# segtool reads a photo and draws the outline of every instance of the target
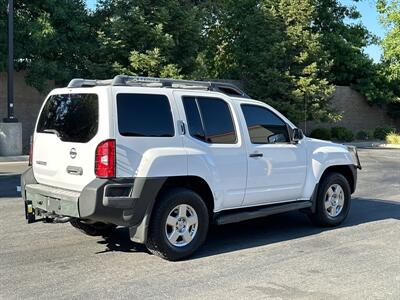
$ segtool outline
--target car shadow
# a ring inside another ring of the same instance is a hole
[[[338,228],[349,227],[371,222],[388,219],[400,219],[400,202],[376,199],[358,198],[354,198],[349,216],[341,226],[333,228],[322,228],[312,225],[308,218],[304,213],[298,212],[290,212],[258,219],[228,225],[211,227],[205,245],[193,256],[188,259],[195,259],[256,247],[318,234],[324,231],[335,230]],[[144,246],[131,241],[129,237],[129,231],[125,228],[118,228],[114,235],[97,242],[105,245],[106,249],[98,253],[113,251],[132,252],[148,252]]]
[[[103,237],[104,238],[96,243],[100,244],[105,245],[105,249],[96,253],[98,254],[117,251],[118,252],[145,252],[150,253],[143,244],[140,244],[132,242],[129,236],[129,229],[120,227],[121,228],[117,228],[111,236]]]
[[[21,175],[19,174],[14,174],[6,172],[0,172],[0,198],[5,197],[5,198],[9,198],[20,197],[20,192],[17,192],[17,186],[20,186],[21,182]]]

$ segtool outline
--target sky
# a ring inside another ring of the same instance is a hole
[[[384,38],[385,31],[384,27],[380,24],[379,20],[379,16],[376,7],[376,0],[360,0],[359,2],[355,2],[351,0],[341,0],[342,3],[349,6],[354,5],[356,6],[358,10],[361,14],[361,21],[368,30],[380,38]],[[382,49],[377,45],[372,45],[365,49],[366,53],[377,62],[379,61],[382,54]]]
[[[360,22],[362,22],[370,32],[381,38],[383,38],[385,31],[383,27],[380,23],[378,14],[376,8],[376,0],[360,0],[359,2],[355,2],[352,0],[339,0],[344,4],[350,6],[355,5],[362,16]],[[379,62],[380,58],[382,54],[382,49],[377,45],[371,45],[364,49],[364,50],[374,61]],[[97,2],[97,0],[86,0],[87,5],[90,9],[94,9]]]

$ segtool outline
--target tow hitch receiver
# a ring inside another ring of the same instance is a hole
[[[28,224],[34,223],[37,222],[42,221],[46,223],[66,223],[68,222],[73,218],[68,216],[63,216],[52,213],[45,212],[40,210],[41,209],[34,209],[32,205],[32,202],[28,200],[29,201],[25,201],[25,216]],[[38,219],[37,219],[36,216],[38,216],[43,217]]]
[[[28,224],[36,222],[35,221],[35,213],[32,205],[32,201],[25,201],[25,217],[27,221]]]

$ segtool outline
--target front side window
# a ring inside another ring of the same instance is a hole
[[[122,93],[117,95],[117,103],[118,125],[119,132],[122,136],[145,137],[170,137],[174,136],[174,127],[172,114],[170,104],[168,98],[164,95],[142,94],[126,94]]]
[[[245,104],[241,106],[246,122],[251,142],[251,143],[256,144],[264,144],[285,143],[289,143],[289,138],[287,126],[285,122],[281,120],[278,116],[266,108],[259,106]]]
[[[192,136],[207,143],[224,144],[233,144],[237,142],[237,138],[234,125],[229,107],[227,103],[221,99],[208,97],[183,97],[183,102],[188,124],[189,132]]]
[[[98,96],[95,94],[58,94],[50,96],[43,108],[37,126],[37,133],[43,133],[56,134],[62,141],[69,142],[76,142],[85,143],[91,140],[96,134],[98,130]]]

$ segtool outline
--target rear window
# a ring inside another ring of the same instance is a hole
[[[98,128],[98,96],[95,94],[60,94],[58,95],[52,95],[47,101],[41,113],[37,128],[37,132],[42,133],[57,134],[62,141],[69,142],[77,142],[84,143],[89,141],[96,135]]]
[[[165,95],[143,94],[124,94],[122,93],[117,95],[118,126],[120,134],[123,136],[146,137],[170,137],[174,136],[174,127],[170,104],[168,99]]]

